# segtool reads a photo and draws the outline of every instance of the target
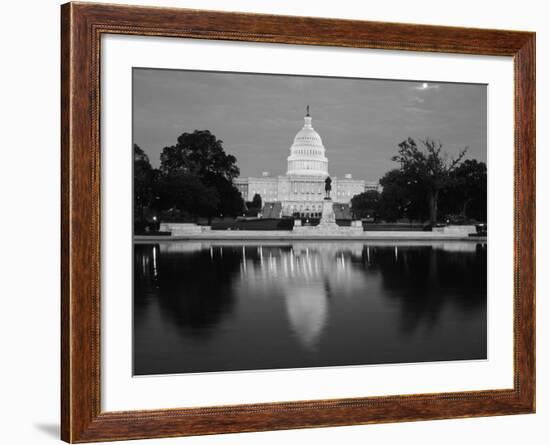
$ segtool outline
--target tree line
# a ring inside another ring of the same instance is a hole
[[[151,166],[149,158],[139,146],[134,143],[134,204],[136,225],[143,221],[148,211],[162,212],[164,216],[185,219],[200,217],[206,217],[210,220],[213,216],[234,216],[242,213],[245,204],[240,193],[233,184],[233,180],[240,174],[236,159],[233,155],[225,153],[221,142],[209,130],[196,130],[191,133],[184,133],[179,136],[175,145],[164,147],[160,156],[160,166],[157,170]]]
[[[422,140],[418,144],[413,138],[409,138],[398,145],[398,154],[391,159],[399,164],[399,168],[392,169],[379,180],[383,191],[370,191],[354,196],[351,201],[353,215],[358,218],[369,218],[391,222],[403,219],[418,221],[428,221],[434,224],[443,219],[458,222],[469,220],[486,221],[487,215],[487,171],[486,164],[472,159],[465,159],[467,148],[461,151],[457,157],[451,159],[443,150],[443,145],[430,139]]]
[[[368,191],[354,196],[350,201],[354,217],[392,222],[404,219],[434,223],[446,219],[487,221],[487,171],[485,163],[466,158],[467,147],[454,158],[449,157],[443,150],[443,145],[430,139],[422,140],[418,143],[410,137],[399,144],[397,154],[391,158],[400,166],[387,172],[380,180],[382,191]],[[134,143],[134,204],[136,225],[144,221],[150,211],[162,214],[162,218],[193,219],[198,217],[233,216],[245,214],[255,215],[262,210],[262,198],[257,194],[251,202],[246,202],[232,182],[240,174],[236,157],[225,152],[222,141],[217,139],[209,130],[196,130],[191,133],[183,133],[178,137],[175,145],[164,147],[160,156],[160,166],[157,170],[151,166],[149,158],[139,146]]]

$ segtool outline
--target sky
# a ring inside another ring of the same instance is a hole
[[[302,128],[308,104],[313,126],[322,138],[329,164],[329,175],[341,177],[350,172],[356,180],[378,181],[389,169],[399,167],[391,159],[397,152],[399,143],[409,137],[418,140],[428,138],[441,142],[450,157],[456,156],[463,147],[468,147],[467,157],[486,162],[487,128],[486,85],[431,82],[427,80],[410,81],[212,72],[133,68],[133,139],[148,155],[153,166],[159,167],[162,148],[175,145],[178,135],[196,130],[209,130],[222,141],[225,152],[235,155],[242,177],[259,176],[264,170],[276,175],[286,174],[286,160],[295,135]]]

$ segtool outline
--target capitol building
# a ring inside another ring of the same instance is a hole
[[[315,218],[320,217],[325,195],[325,180],[329,175],[328,157],[320,135],[314,130],[308,106],[303,128],[298,132],[290,149],[290,154],[287,158],[287,170],[286,175],[272,176],[267,172],[263,172],[261,177],[238,178],[234,180],[234,184],[241,193],[245,201],[251,201],[255,194],[259,194],[265,207],[262,216],[279,218],[284,216],[307,217]],[[341,178],[331,175],[332,183],[331,197],[335,205],[335,211],[342,215],[349,215],[350,200],[354,196],[369,190],[379,190],[379,182],[369,182],[359,179],[353,179],[351,174],[346,174]]]

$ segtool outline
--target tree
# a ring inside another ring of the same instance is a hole
[[[153,193],[154,171],[151,165],[148,157],[140,147],[134,143],[134,207],[136,214],[142,221],[144,217],[144,209],[151,204],[153,197]]]
[[[380,218],[389,221],[395,221],[401,218],[406,218],[410,220],[419,220],[424,221],[428,216],[428,207],[423,186],[419,183],[418,179],[402,169],[393,169],[385,174],[380,180],[380,184],[383,189],[380,198],[378,208],[378,214]]]
[[[187,174],[182,171],[175,171],[161,175],[156,185],[156,194],[159,199],[158,205],[161,210],[170,210],[177,209],[190,216],[206,216],[210,218],[216,214],[220,200],[217,192],[215,188],[206,186],[197,176]]]
[[[225,153],[222,145],[222,141],[217,139],[209,130],[196,130],[192,133],[184,133],[178,137],[176,145],[164,148],[161,154],[161,171],[164,173],[180,170],[187,174],[195,175],[207,183],[213,177],[222,177],[231,181],[239,175],[239,170],[236,164],[236,157]]]
[[[262,201],[261,194],[260,196],[257,192],[253,197],[252,202],[252,207],[256,208],[260,211],[262,207]]]
[[[439,142],[435,143],[432,139],[420,140],[424,148],[420,148],[414,140],[410,137],[399,144],[399,149],[398,154],[391,159],[400,163],[402,171],[411,178],[413,178],[424,188],[427,196],[430,222],[435,223],[438,219],[438,208],[440,192],[452,185],[455,180],[454,171],[460,166],[468,148],[461,151],[457,157],[453,159],[449,159],[447,155],[442,152],[443,145]]]
[[[376,190],[369,190],[354,196],[351,200],[351,205],[354,216],[358,218],[376,218],[378,214],[378,209],[380,202],[380,193]]]
[[[244,207],[244,201],[240,192],[230,181],[223,177],[217,177],[212,179],[211,183],[212,187],[216,190],[219,197],[218,214],[225,216],[236,216],[242,214]]]
[[[257,192],[253,197],[252,201],[248,201],[244,204],[246,204],[247,213],[246,211],[247,216],[255,216],[261,211],[262,207],[262,200],[261,196]]]
[[[453,171],[453,183],[445,193],[442,198],[442,207],[449,213],[454,213],[460,215],[463,219],[470,218],[474,218],[480,220],[486,220],[487,208],[487,168],[485,163],[471,159],[467,159]]]
[[[209,206],[214,200],[208,194],[205,199],[209,204],[201,213],[198,207],[194,207],[195,214],[199,216],[228,215],[234,216],[243,212],[244,202],[239,192],[234,186],[232,182],[239,174],[239,170],[236,164],[236,158],[224,152],[222,140],[218,140],[209,130],[196,130],[192,133],[184,133],[178,137],[176,145],[164,148],[161,154],[161,171],[163,176],[169,178],[176,174],[194,178],[192,183],[196,185],[197,181],[216,195],[216,208],[213,212]],[[190,191],[199,189],[191,187]],[[198,197],[196,204],[201,201]]]

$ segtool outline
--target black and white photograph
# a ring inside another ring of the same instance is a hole
[[[133,150],[133,372],[135,376],[438,362],[487,360],[487,84],[399,80],[160,69],[135,66],[132,71]]]
[[[7,445],[100,444],[143,439],[149,445],[335,445],[410,445],[547,444],[550,421],[550,323],[544,321],[550,312],[550,232],[544,229],[550,217],[550,179],[544,166],[550,165],[550,31],[546,2],[443,2],[436,0],[378,2],[295,0],[33,0],[5,3],[3,11],[2,128],[2,322],[2,442]]]

